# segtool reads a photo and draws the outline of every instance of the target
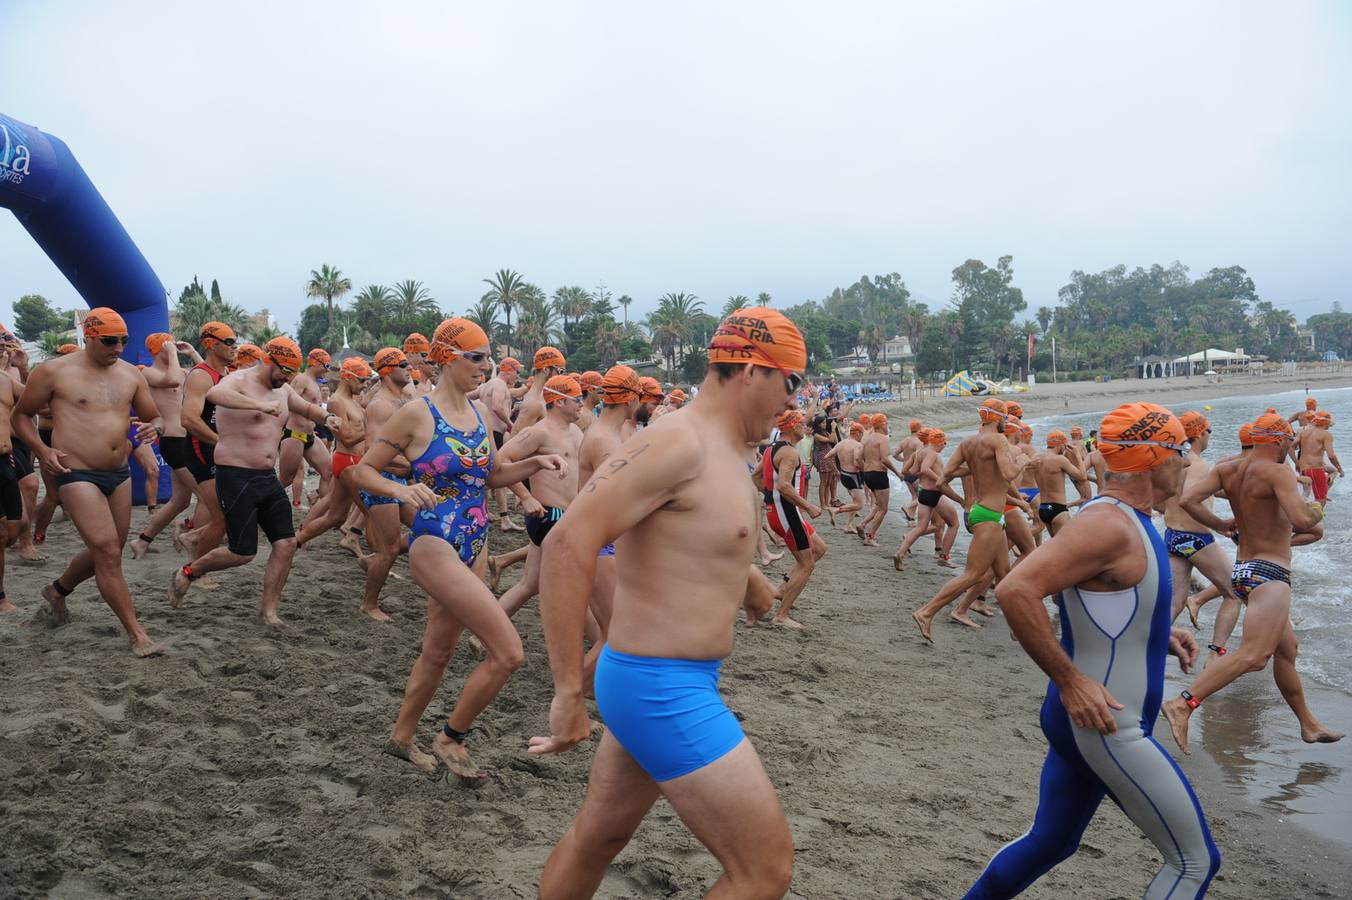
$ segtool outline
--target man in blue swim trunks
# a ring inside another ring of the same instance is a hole
[[[1208,665],[1188,689],[1161,706],[1174,737],[1185,754],[1189,753],[1188,726],[1191,714],[1204,700],[1242,675],[1264,669],[1270,657],[1274,659],[1274,677],[1283,696],[1299,720],[1302,739],[1308,743],[1336,742],[1344,735],[1323,726],[1306,705],[1296,663],[1298,645],[1290,619],[1292,539],[1297,534],[1322,534],[1323,509],[1318,503],[1307,503],[1300,493],[1295,473],[1285,461],[1294,437],[1290,424],[1277,413],[1265,413],[1250,426],[1251,451],[1246,455],[1219,462],[1205,478],[1188,486],[1181,501],[1184,510],[1200,523],[1225,535],[1239,531],[1238,552],[1231,580],[1233,589],[1245,607],[1243,635],[1239,648]],[[1231,506],[1235,518],[1222,520],[1208,506],[1206,500],[1223,491]]]
[[[609,639],[596,668],[595,694],[606,728],[593,762],[587,796],[575,822],[553,851],[540,880],[539,896],[548,900],[591,896],[654,802],[665,796],[685,824],[724,866],[713,896],[780,897],[789,890],[793,863],[792,842],[783,808],[757,754],[717,692],[719,666],[730,651],[756,545],[759,512],[747,488],[747,443],[763,440],[777,414],[792,406],[807,361],[803,337],[786,317],[771,308],[740,309],[721,323],[709,347],[709,368],[697,398],[677,414],[666,415],[621,446],[592,477],[545,543],[541,609],[556,690],[549,717],[551,736],[531,738],[531,753],[557,753],[587,738],[590,728],[584,701],[583,624],[599,551],[614,541],[621,564]]]

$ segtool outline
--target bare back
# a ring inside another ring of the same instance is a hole
[[[1210,529],[1190,515],[1182,506],[1181,499],[1187,493],[1187,489],[1206,478],[1212,467],[1197,453],[1190,451],[1188,457],[1189,464],[1185,471],[1183,488],[1167,501],[1164,516],[1165,526],[1178,531],[1188,531],[1198,533],[1209,533]],[[1205,502],[1206,508],[1211,509],[1212,502],[1209,497]]]
[[[1309,425],[1301,428],[1296,437],[1296,447],[1299,451],[1298,468],[1303,471],[1324,468],[1328,451],[1332,444],[1332,433],[1326,429],[1313,425]]]
[[[998,432],[980,432],[963,440],[961,447],[971,474],[973,497],[974,501],[991,510],[1003,510],[1010,483],[1002,474],[1001,459],[1010,467],[1009,455],[1013,452],[1005,436]]]
[[[1287,465],[1248,455],[1216,464],[1216,472],[1223,490],[1229,500],[1240,536],[1238,554],[1239,559],[1265,559],[1289,568],[1291,561],[1291,541],[1294,530],[1279,498],[1279,493],[1285,491],[1298,498],[1299,492],[1294,473]]]

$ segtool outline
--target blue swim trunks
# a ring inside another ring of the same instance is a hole
[[[1036,487],[1020,487],[1019,491],[1029,504],[1033,504],[1035,498],[1039,495],[1040,489]]]
[[[1183,559],[1187,559],[1210,544],[1214,543],[1214,535],[1209,532],[1194,532],[1170,529],[1166,527],[1164,539],[1169,554]]]
[[[603,547],[598,553],[598,557],[614,557],[615,553],[615,548],[613,542]]]
[[[742,728],[717,691],[721,660],[692,660],[639,656],[614,651],[606,644],[599,657],[594,675],[595,701],[607,728],[620,744],[656,782],[665,782],[700,769],[733,750],[745,738]]]
[[[368,508],[379,505],[390,504],[397,504],[399,501],[393,498],[372,494],[360,489],[359,492],[360,498],[364,506]],[[394,482],[402,484],[408,484],[407,479],[384,471],[380,472],[381,477]]]

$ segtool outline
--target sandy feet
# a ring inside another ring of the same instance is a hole
[[[903,571],[903,557],[901,553],[896,553],[892,558],[895,570],[899,572]]]
[[[372,608],[362,606],[359,611],[361,615],[377,622],[387,622],[392,621],[392,617],[387,614],[377,606]]]
[[[500,529],[504,532],[525,532],[524,527],[515,523],[508,517],[503,517],[500,521]]]
[[[916,623],[924,639],[931,644],[933,644],[933,639],[931,631],[932,627],[932,617],[925,617],[918,611],[912,613],[912,618]]]
[[[138,637],[131,638],[131,651],[134,656],[138,658],[148,658],[161,655],[164,651],[162,647],[156,644],[146,635],[143,633]]]
[[[487,563],[487,570],[488,574],[487,583],[491,590],[495,592],[499,590],[500,582],[502,576],[502,572],[497,563],[496,557],[489,556]]]
[[[1161,705],[1161,712],[1165,717],[1169,724],[1171,732],[1181,751],[1186,755],[1190,755],[1190,749],[1188,737],[1188,725],[1191,713],[1186,701],[1181,698],[1174,698]]]
[[[1186,600],[1185,604],[1193,629],[1196,630],[1200,628],[1198,614],[1203,604],[1196,600],[1196,595],[1189,595]]]
[[[0,614],[17,612],[19,608],[6,598],[0,598]]]
[[[776,553],[768,553],[762,555],[762,565],[767,566],[783,558],[785,556],[784,552]]]
[[[978,599],[971,604],[969,608],[969,612],[973,612],[986,617],[994,617],[995,613],[982,599]]]
[[[265,610],[260,610],[260,617],[264,624],[274,627],[280,627],[285,624],[275,611]]]
[[[420,770],[428,774],[434,774],[438,768],[438,762],[437,758],[425,752],[413,741],[406,743],[400,743],[390,739],[383,747],[383,753],[408,762]]]
[[[940,555],[936,556],[936,561],[939,566],[952,569],[958,568],[958,566],[951,561],[949,557]]]
[[[1343,732],[1334,731],[1317,722],[1311,727],[1302,726],[1301,731],[1302,740],[1306,743],[1334,743],[1340,740],[1345,736]]]
[[[144,541],[138,538],[131,541],[129,545],[131,550],[133,559],[138,560],[142,558],[148,553],[150,546],[149,542]]]
[[[483,779],[487,775],[475,765],[466,746],[447,737],[442,733],[437,735],[432,748],[433,755],[445,765],[453,774],[462,779],[473,781]]]
[[[49,628],[56,628],[68,624],[70,620],[69,614],[64,597],[58,594],[50,583],[42,588],[41,593],[42,603],[36,611],[31,623],[45,626]]]
[[[791,618],[786,616],[781,618],[777,616],[771,619],[771,624],[788,628],[795,630],[803,630],[805,626]]]
[[[171,608],[176,609],[180,608],[187,593],[192,583],[183,573],[181,569],[176,569],[171,577],[166,596]]]
[[[18,551],[19,557],[25,560],[37,562],[44,561],[48,558],[43,554],[34,545],[30,544],[26,546],[21,545]]]
[[[960,624],[973,629],[980,629],[982,625],[974,621],[965,613],[955,611],[949,615],[950,621]]]

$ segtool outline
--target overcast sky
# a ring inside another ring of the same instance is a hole
[[[568,283],[632,294],[638,315],[666,291],[696,292],[715,313],[728,295],[769,291],[780,306],[823,296],[865,274],[899,271],[916,296],[937,306],[951,295],[950,271],[966,259],[1010,255],[1031,310],[1053,302],[1070,271],[1181,260],[1197,275],[1214,266],[1245,265],[1265,297],[1307,316],[1339,300],[1352,309],[1347,260],[1352,238],[1352,15],[1344,3],[1203,2],[1112,5],[1073,3],[514,2],[510,3],[0,3],[0,111],[65,139],[174,296],[195,275],[219,279],[227,298],[295,327],[309,270],[328,261],[361,285],[420,278],[448,312],[464,312],[496,268],[513,267],[548,291]],[[12,324],[11,301],[40,292],[62,307],[84,304],[12,217],[0,211],[0,317]]]

